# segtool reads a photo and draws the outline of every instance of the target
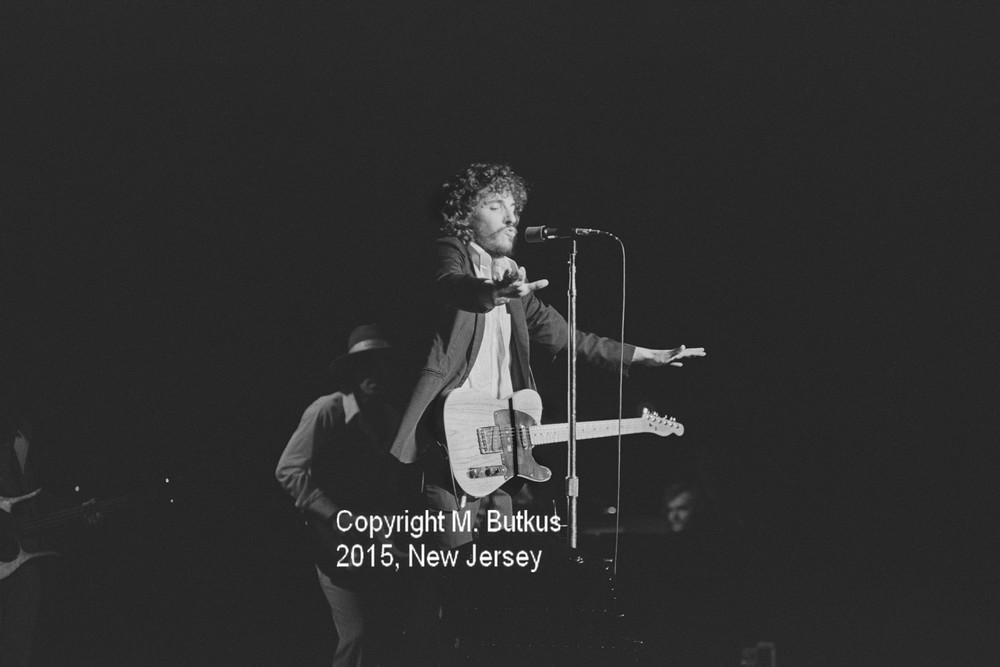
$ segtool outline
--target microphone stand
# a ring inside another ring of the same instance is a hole
[[[568,298],[568,342],[567,346],[568,356],[567,372],[568,380],[567,420],[568,424],[567,475],[566,480],[567,502],[568,544],[571,549],[576,549],[578,533],[577,520],[577,501],[579,494],[579,480],[577,476],[576,457],[577,452],[576,431],[577,396],[576,385],[577,376],[576,309],[576,266],[577,242],[574,238],[571,242],[568,264],[569,277],[567,294]]]

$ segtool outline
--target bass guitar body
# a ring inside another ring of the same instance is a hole
[[[29,552],[24,550],[19,541],[15,523],[9,515],[14,505],[37,495],[39,491],[16,497],[0,497],[0,506],[3,510],[0,514],[0,580],[5,579],[12,574],[22,565],[29,560],[39,557],[57,555],[57,552],[49,551]]]
[[[58,555],[57,552],[51,551],[31,552],[27,552],[17,544],[17,554],[12,558],[0,557],[0,580],[7,578],[22,565],[29,560],[39,557]]]

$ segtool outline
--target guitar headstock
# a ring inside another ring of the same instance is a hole
[[[661,416],[657,413],[644,408],[642,417],[645,421],[648,430],[658,435],[663,436],[674,434],[679,436],[684,434],[684,426],[672,417],[665,417]]]

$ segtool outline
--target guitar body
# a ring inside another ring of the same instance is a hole
[[[7,578],[23,564],[27,561],[38,557],[58,555],[57,552],[51,551],[31,552],[27,552],[18,545],[18,553],[13,559],[9,560],[0,558],[0,580]]]
[[[18,517],[10,516],[14,505],[37,495],[41,489],[37,489],[31,493],[16,497],[0,497],[0,556],[0,580],[9,576],[25,562],[37,557],[59,555],[53,551],[43,551],[33,552],[25,551],[21,545],[19,538],[26,537],[55,528],[62,524],[84,521],[90,522],[95,521],[100,517],[102,511],[119,507],[130,502],[129,497],[115,498],[98,502],[92,501],[77,507],[56,511],[49,514],[35,517]]]
[[[542,413],[541,397],[533,390],[519,390],[506,399],[492,399],[468,388],[458,388],[449,393],[445,399],[442,419],[451,471],[461,488],[471,496],[480,497],[488,495],[515,476],[543,483],[551,478],[551,470],[537,463],[532,456],[529,429],[540,421]]]
[[[25,551],[19,542],[17,526],[12,517],[8,516],[6,508],[4,513],[0,513],[0,581],[14,573],[23,563],[37,557],[56,555],[56,552],[49,551],[31,552]],[[0,507],[10,508],[17,503],[37,495],[38,491],[14,498],[0,497]]]

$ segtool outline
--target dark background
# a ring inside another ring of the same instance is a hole
[[[740,565],[741,581],[714,587],[734,619],[703,638],[703,646],[737,659],[738,647],[774,640],[783,664],[984,664],[997,661],[994,493],[986,483],[995,464],[995,376],[986,368],[996,349],[995,274],[998,168],[996,11],[968,3],[367,3],[271,7],[260,2],[4,3],[0,7],[0,192],[3,390],[29,405],[57,465],[53,483],[97,498],[148,489],[169,475],[178,497],[173,512],[113,522],[57,566],[58,590],[40,629],[43,659],[53,663],[326,664],[332,633],[290,506],[273,477],[274,464],[304,407],[331,388],[324,370],[356,324],[377,319],[407,348],[419,349],[435,191],[448,176],[472,161],[506,161],[534,185],[521,225],[591,226],[616,232],[628,250],[625,339],[649,347],[705,346],[710,354],[679,369],[638,370],[624,387],[625,416],[647,403],[685,423],[684,439],[630,438],[623,453],[622,521],[648,516],[668,481],[695,477],[709,489],[715,515],[739,548],[694,558],[706,583]],[[618,337],[622,265],[613,243],[590,239],[579,244],[579,327]],[[581,456],[585,511],[614,502],[614,443],[596,443]],[[552,280],[542,297],[565,313],[565,252],[552,245],[521,247],[518,258],[532,277]],[[581,368],[580,419],[614,417],[618,390],[609,376]],[[618,562],[624,585],[673,578],[638,541]],[[560,364],[537,368],[550,420],[561,421],[565,380]],[[657,602],[624,600],[648,628],[659,628]],[[659,600],[660,606],[712,607],[683,600]]]

